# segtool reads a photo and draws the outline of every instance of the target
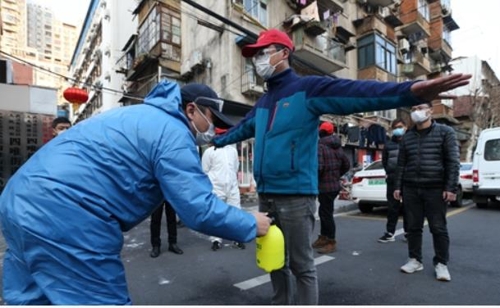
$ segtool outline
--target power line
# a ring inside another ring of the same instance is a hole
[[[80,84],[88,87],[96,91],[105,91],[110,92],[116,94],[120,94],[128,98],[142,100],[143,98],[125,94],[124,92],[110,88],[98,86],[85,82],[81,82],[74,78],[69,77],[32,63],[23,59],[10,54],[1,50],[0,49],[0,53],[6,56],[9,58],[25,64],[45,73],[57,76],[67,81],[71,81],[76,84]]]

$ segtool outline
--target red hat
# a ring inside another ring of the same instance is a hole
[[[220,135],[225,133],[229,130],[228,129],[218,128],[220,127],[215,127],[215,131],[216,135]]]
[[[320,125],[319,129],[320,131],[324,131],[329,134],[333,134],[334,130],[334,125],[332,123],[328,122],[324,122]]]
[[[252,57],[256,54],[257,51],[264,47],[274,44],[279,44],[284,46],[288,48],[292,51],[295,49],[292,41],[286,33],[274,28],[266,31],[263,31],[260,33],[256,43],[247,45],[242,48],[242,55],[247,58]]]

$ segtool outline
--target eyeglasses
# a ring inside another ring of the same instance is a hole
[[[195,104],[208,107],[212,107],[219,111],[220,112],[222,112],[224,103],[225,102],[221,99],[217,99],[206,97],[197,97],[194,102]]]

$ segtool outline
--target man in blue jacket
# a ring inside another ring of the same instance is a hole
[[[0,222],[8,248],[4,257],[3,278],[3,297],[7,304],[123,305],[131,303],[128,293],[124,269],[120,256],[123,243],[122,232],[129,230],[147,218],[164,199],[172,205],[182,221],[194,230],[240,242],[247,242],[267,232],[271,220],[262,213],[250,214],[222,202],[212,192],[212,185],[202,169],[196,144],[203,144],[214,137],[214,124],[226,128],[230,123],[221,113],[218,97],[212,89],[202,84],[189,84],[180,89],[178,84],[163,82],[155,87],[145,99],[143,104],[111,110],[79,123],[45,145],[20,168],[7,184],[0,198]]]
[[[213,144],[218,147],[255,137],[254,171],[259,197],[260,211],[274,213],[284,234],[287,258],[284,268],[270,273],[274,292],[272,304],[318,304],[317,276],[311,244],[311,238],[314,227],[315,200],[318,193],[318,163],[317,152],[319,116],[323,114],[346,115],[359,112],[392,109],[404,106],[411,106],[435,99],[453,97],[439,93],[467,84],[470,75],[455,74],[427,81],[399,83],[340,79],[315,76],[299,77],[290,67],[289,62],[294,46],[287,34],[276,29],[261,32],[256,43],[243,47],[242,52],[243,57],[251,57],[257,72],[267,82],[268,92],[261,97],[254,107],[240,123],[221,137],[214,139]],[[296,279],[296,284],[292,279],[292,272]]]

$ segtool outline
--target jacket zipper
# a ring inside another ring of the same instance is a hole
[[[291,169],[294,170],[295,170],[294,151],[295,153],[295,141],[292,141],[291,148]]]
[[[278,103],[276,103],[274,110],[273,116],[270,124],[268,132],[269,131],[271,131],[273,127],[276,116],[278,109]]]

